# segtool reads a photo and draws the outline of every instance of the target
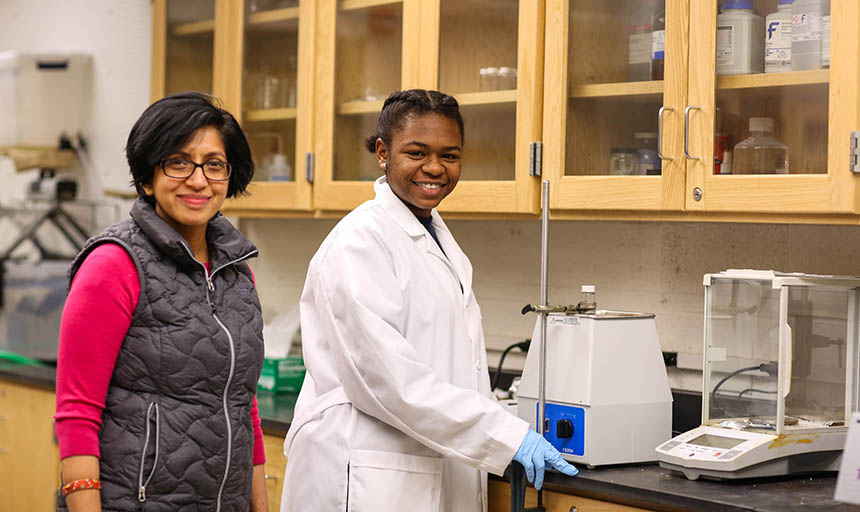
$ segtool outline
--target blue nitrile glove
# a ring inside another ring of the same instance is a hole
[[[574,476],[579,473],[576,468],[565,461],[559,452],[541,435],[529,429],[513,459],[523,465],[529,482],[534,482],[535,489],[540,490],[544,479],[545,463],[549,463],[551,467],[569,476]]]

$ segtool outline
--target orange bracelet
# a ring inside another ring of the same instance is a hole
[[[92,478],[87,478],[85,479],[80,479],[72,481],[64,485],[61,489],[64,496],[76,491],[88,489],[101,489],[102,487],[101,483],[98,479]]]

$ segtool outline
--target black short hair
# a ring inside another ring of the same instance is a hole
[[[126,155],[132,177],[132,183],[140,196],[147,196],[141,186],[151,184],[155,170],[159,162],[181,149],[199,129],[211,126],[220,131],[228,162],[233,166],[227,193],[228,198],[244,192],[254,175],[254,166],[248,142],[238,122],[232,114],[222,108],[218,99],[211,95],[198,92],[182,92],[165,97],[152,104],[144,111],[131,129],[126,146]]]
[[[365,146],[371,152],[375,152],[376,139],[381,139],[387,147],[391,147],[392,133],[400,129],[407,118],[411,115],[422,115],[428,113],[435,113],[455,121],[459,127],[462,143],[464,139],[464,124],[457,100],[453,97],[435,90],[412,89],[392,93],[385,101],[379,117],[376,132],[365,140]]]

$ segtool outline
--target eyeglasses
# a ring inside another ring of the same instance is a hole
[[[180,179],[187,179],[194,173],[197,167],[201,168],[204,175],[209,181],[225,181],[229,180],[232,168],[231,164],[217,160],[209,160],[203,163],[197,163],[184,158],[171,158],[160,161],[160,165],[165,175],[171,178]]]

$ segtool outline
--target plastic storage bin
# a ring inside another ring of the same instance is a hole
[[[67,272],[71,261],[16,262],[6,261],[4,267],[3,306],[0,310],[0,314],[4,315],[5,332],[0,333],[0,349],[42,360],[56,360],[60,322],[67,291]]]
[[[91,101],[91,78],[92,60],[90,55],[66,53],[43,54],[12,52],[0,52],[0,113],[0,147],[24,145],[33,146],[56,146],[61,132],[73,135],[84,130],[88,123]]]

